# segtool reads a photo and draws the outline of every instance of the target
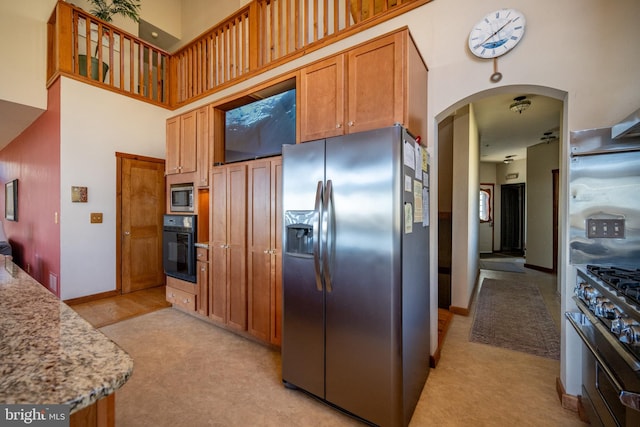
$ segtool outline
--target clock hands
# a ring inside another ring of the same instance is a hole
[[[509,20],[496,31],[493,33],[482,42],[478,45],[483,45],[488,41],[498,34],[501,31],[508,25],[513,21],[513,18]]]

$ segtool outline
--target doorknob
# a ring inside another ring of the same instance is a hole
[[[130,232],[129,231],[125,231],[124,234],[128,236],[129,234],[130,236]]]

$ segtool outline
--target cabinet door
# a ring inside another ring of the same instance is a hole
[[[195,172],[197,167],[196,155],[197,143],[197,117],[199,109],[188,113],[186,113],[180,116],[181,126],[180,163],[180,173],[188,173]]]
[[[271,332],[270,343],[277,345],[281,345],[281,333],[282,327],[281,323],[282,313],[282,209],[282,161],[279,157],[271,162],[271,215],[272,219],[271,224],[271,246],[272,250],[271,259]]]
[[[226,166],[227,172],[227,282],[227,316],[226,321],[228,325],[241,330],[247,330],[246,259],[246,220],[247,216],[246,203],[247,187],[246,164]]]
[[[300,110],[301,141],[309,141],[344,134],[344,55],[339,55],[305,68],[301,71],[300,84]]]
[[[197,267],[197,284],[198,288],[197,303],[197,312],[204,316],[208,316],[208,262],[198,261],[196,265]]]
[[[166,123],[166,150],[165,173],[166,175],[179,173],[180,159],[180,138],[181,134],[180,129],[180,117],[173,117],[175,118],[168,119]]]
[[[210,262],[209,287],[209,319],[224,323],[226,318],[227,302],[227,181],[227,172],[225,167],[217,167],[212,169],[210,176],[210,250],[209,254]]]
[[[348,52],[348,98],[347,133],[351,133],[374,129],[404,122],[403,113],[403,92],[405,81],[403,74],[403,38],[401,33],[397,33],[352,50]]]
[[[210,155],[211,153],[211,146],[209,114],[209,107],[203,107],[197,110],[196,131],[196,144],[197,166],[197,185],[200,187],[208,187],[209,170],[211,163]]]
[[[248,169],[248,194],[247,244],[248,296],[248,332],[265,342],[269,342],[271,333],[271,298],[272,288],[271,284],[272,246],[271,234],[272,230],[273,214],[271,207],[271,166],[270,161],[251,162]]]

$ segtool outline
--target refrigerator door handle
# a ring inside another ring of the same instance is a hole
[[[314,233],[313,240],[313,249],[314,267],[316,286],[318,291],[322,292],[323,288],[321,272],[320,247],[320,226],[323,214],[322,209],[323,183],[322,181],[318,181],[315,200],[315,212],[313,226]]]
[[[324,196],[323,235],[323,268],[324,276],[327,292],[332,292],[332,278],[331,269],[333,257],[333,244],[335,224],[334,225],[332,186],[332,180],[327,180],[326,188]]]

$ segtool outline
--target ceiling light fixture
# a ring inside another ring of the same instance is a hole
[[[548,144],[551,141],[555,139],[555,138],[552,134],[552,132],[546,132],[542,135],[544,136],[540,138],[541,140],[542,141]]]
[[[514,161],[514,157],[516,157],[516,155],[507,155],[503,161],[503,163],[508,164],[513,162]]]
[[[526,99],[526,96],[519,96],[515,98],[514,97],[514,102],[509,107],[511,111],[516,112],[520,114],[525,110],[529,108],[531,104],[531,101]]]

